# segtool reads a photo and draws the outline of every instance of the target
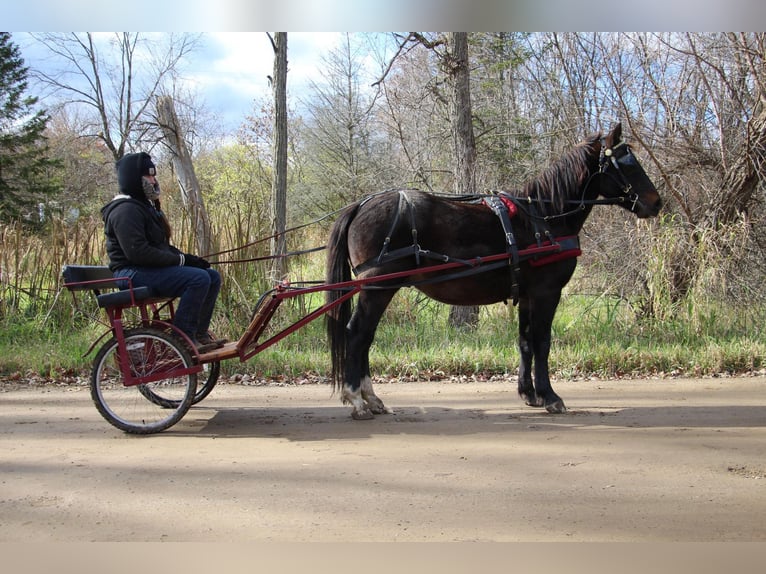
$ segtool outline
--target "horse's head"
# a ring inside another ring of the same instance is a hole
[[[621,206],[636,214],[637,218],[646,218],[658,215],[662,204],[661,198],[655,187],[634,155],[629,145],[622,140],[622,129],[619,122],[601,141],[601,148],[599,162],[599,173],[607,177],[599,177],[599,192],[603,197],[613,200]]]

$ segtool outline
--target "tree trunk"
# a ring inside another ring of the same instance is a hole
[[[160,96],[157,100],[157,112],[158,120],[168,146],[171,152],[173,165],[181,192],[183,202],[190,215],[197,251],[203,255],[211,253],[213,249],[209,219],[203,201],[199,184],[175,109],[173,98],[169,96]]]
[[[452,86],[452,95],[450,99],[450,109],[453,126],[453,135],[456,171],[455,176],[455,193],[460,194],[475,194],[476,182],[475,176],[476,160],[476,150],[472,119],[472,110],[470,90],[470,75],[468,55],[468,38],[466,32],[455,32],[450,34],[449,46],[450,50],[447,63],[448,72]]]
[[[287,59],[287,32],[276,32],[272,43],[275,55],[273,70],[273,85],[275,109],[274,139],[273,143],[274,151],[273,155],[274,159],[271,208],[273,236],[271,242],[271,254],[278,257],[273,259],[272,276],[275,281],[282,278],[286,270],[286,260],[280,256],[286,254],[286,240],[285,236],[286,222],[287,164],[287,120],[286,97]]]
[[[458,195],[475,193],[476,185],[475,171],[476,167],[476,151],[472,119],[472,111],[470,91],[470,75],[468,55],[468,34],[464,32],[454,32],[449,34],[449,52],[445,66],[452,84],[452,96],[450,100],[450,108],[453,125],[453,136],[455,155],[455,191]],[[454,327],[468,327],[473,328],[478,325],[479,313],[479,306],[451,306],[448,323]]]
[[[758,187],[766,171],[766,104],[762,101],[758,107],[758,112],[747,122],[747,135],[745,143],[726,171],[719,193],[715,225],[717,226],[729,224],[737,220],[740,216],[748,214],[753,205]]]

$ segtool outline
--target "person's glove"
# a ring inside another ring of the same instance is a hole
[[[205,259],[201,257],[191,254],[184,254],[184,266],[188,266],[193,267],[204,269],[210,268],[210,263]]]

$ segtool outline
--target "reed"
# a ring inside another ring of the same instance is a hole
[[[564,297],[554,324],[551,369],[558,378],[697,375],[702,376],[756,372],[766,369],[766,342],[760,328],[766,318],[766,307],[761,292],[735,273],[743,261],[730,258],[733,252],[748,257],[740,232],[729,232],[730,244],[704,240],[695,255],[710,271],[694,279],[684,296],[672,295],[666,284],[678,251],[658,250],[652,263],[652,307],[658,312],[648,315],[642,302],[607,291],[589,294],[587,286],[596,282],[575,281]],[[105,330],[100,312],[87,297],[79,296],[77,305],[61,284],[60,271],[64,263],[99,264],[105,262],[101,222],[88,218],[73,226],[61,221],[51,221],[45,233],[32,234],[15,225],[0,227],[0,375],[24,379],[36,376],[57,380],[64,373],[87,374],[93,356],[83,357],[92,342]],[[516,308],[500,304],[482,307],[478,330],[452,330],[447,323],[448,308],[426,298],[413,289],[404,289],[386,312],[372,349],[371,365],[376,376],[393,379],[437,379],[449,376],[513,376],[518,369]],[[223,365],[224,376],[243,374],[289,381],[310,373],[322,379],[330,368],[323,321],[318,319],[245,363],[230,360]],[[219,264],[225,284],[214,322],[215,331],[234,340],[244,331],[259,295],[271,287],[269,262]],[[293,322],[321,304],[322,293],[286,300],[269,327],[273,331]],[[320,252],[289,259],[289,277],[292,282],[323,280],[324,253]],[[303,231],[291,239],[290,250],[322,244],[324,229]],[[262,256],[266,245],[227,257],[240,258]],[[250,239],[233,235],[221,243],[223,250]],[[660,237],[655,245],[667,245],[673,237]]]

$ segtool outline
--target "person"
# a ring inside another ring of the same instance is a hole
[[[213,338],[208,331],[221,285],[221,276],[204,258],[182,251],[171,244],[171,228],[161,208],[160,188],[156,178],[156,168],[148,152],[128,153],[116,162],[116,168],[119,193],[101,209],[104,226],[109,266],[115,277],[130,278],[133,287],[148,286],[158,297],[179,297],[173,320],[173,325],[187,335],[201,354],[222,346],[226,340]]]

